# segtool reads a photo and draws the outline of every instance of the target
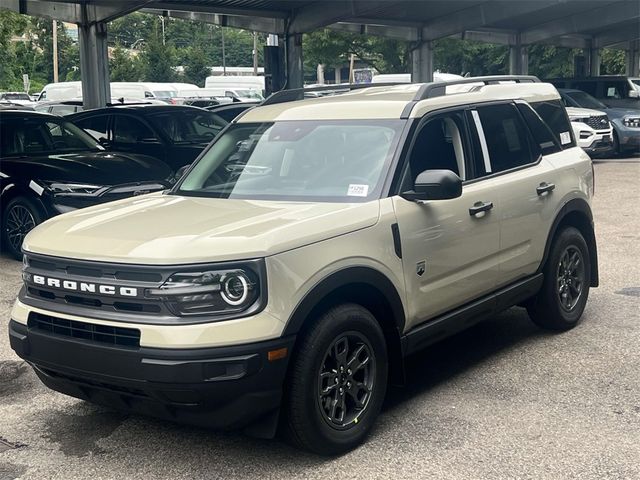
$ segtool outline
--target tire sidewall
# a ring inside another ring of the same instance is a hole
[[[322,453],[332,454],[345,452],[360,444],[372,427],[378,415],[385,397],[388,371],[386,345],[383,332],[373,315],[364,308],[354,304],[345,304],[330,310],[319,319],[319,328],[312,329],[311,337],[301,347],[310,349],[311,355],[295,359],[303,362],[303,378],[293,379],[296,384],[293,388],[300,388],[304,393],[304,406],[306,421],[305,430],[309,441],[316,445],[324,445]],[[356,424],[345,430],[334,429],[323,417],[318,402],[318,375],[327,350],[336,338],[350,331],[358,332],[366,338],[371,347],[371,353],[375,358],[375,368],[374,385],[371,397],[365,411]]]

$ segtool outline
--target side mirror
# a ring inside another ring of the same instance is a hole
[[[111,142],[106,138],[104,137],[100,137],[98,140],[98,142],[101,146],[105,148],[109,148],[111,146]]]
[[[414,189],[411,191],[401,193],[402,197],[408,200],[415,201],[454,199],[462,195],[462,181],[459,176],[450,170],[426,170],[419,174],[415,180]]]
[[[631,100],[631,98],[636,99],[640,99],[640,91],[634,89],[629,91],[628,96]]]

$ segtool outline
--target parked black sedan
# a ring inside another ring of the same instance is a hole
[[[13,255],[19,258],[23,239],[30,230],[49,217],[83,207],[167,188],[173,179],[173,173],[167,165],[151,157],[117,152],[107,152],[88,134],[73,124],[60,117],[43,113],[14,110],[3,110],[0,119],[0,216],[2,247]]]
[[[150,155],[163,161],[175,170],[192,162],[204,148],[228,123],[218,115],[196,107],[173,105],[136,105],[134,106],[116,106],[86,111],[66,116],[70,120],[93,135],[108,150],[122,151]]]

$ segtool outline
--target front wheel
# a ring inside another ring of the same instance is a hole
[[[4,247],[15,259],[20,259],[22,255],[21,250],[23,241],[27,234],[37,225],[43,221],[43,217],[34,202],[27,198],[20,196],[9,201],[2,213],[2,242]]]
[[[329,310],[317,320],[303,336],[293,358],[287,381],[284,427],[288,436],[297,446],[322,455],[335,455],[349,451],[361,443],[370,431],[379,413],[385,396],[387,381],[387,355],[385,339],[381,327],[371,313],[360,305],[342,304]]]
[[[544,328],[561,331],[571,329],[579,323],[586,304],[589,292],[591,277],[591,267],[588,247],[581,232],[573,227],[567,227],[560,232],[554,241],[546,264],[543,270],[544,276],[543,286],[535,298],[530,301],[527,307],[529,315],[536,324]]]

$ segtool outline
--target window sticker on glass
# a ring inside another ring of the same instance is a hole
[[[615,87],[609,87],[607,91],[607,97],[610,98],[616,97],[617,92]]]
[[[561,144],[563,145],[571,143],[571,137],[569,132],[561,132],[560,135]]]
[[[348,188],[348,192],[347,195],[350,196],[366,197],[368,193],[368,190],[369,186],[364,184],[350,184]]]

